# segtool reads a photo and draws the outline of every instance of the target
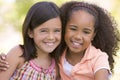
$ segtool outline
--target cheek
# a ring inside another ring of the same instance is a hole
[[[91,36],[88,36],[84,37],[85,41],[89,44],[90,42],[91,44],[92,38]]]
[[[94,33],[89,36],[89,40],[92,41],[94,39],[95,35]]]
[[[57,37],[56,35],[57,41],[59,41],[60,44],[61,40],[61,36],[59,34]]]
[[[65,36],[64,38],[66,43],[68,42],[71,34],[68,32],[67,33],[66,31]]]
[[[60,45],[61,39],[61,33],[54,33],[53,36],[54,36],[54,40],[58,42],[56,43],[59,43]]]
[[[74,37],[76,33],[72,31],[68,30],[67,30],[65,34],[65,37],[68,38]]]
[[[62,34],[61,36],[61,34],[63,33],[59,32],[53,32],[53,36],[57,38],[61,39]]]
[[[38,41],[36,42],[40,41],[45,38],[45,35],[34,35],[34,41]]]
[[[41,40],[42,39],[38,37],[34,37],[34,40],[35,44],[38,44]]]

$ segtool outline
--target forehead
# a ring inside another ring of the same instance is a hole
[[[93,24],[94,26],[95,22],[95,19],[93,15],[88,12],[84,10],[79,10],[72,12],[72,13],[70,17],[68,22],[74,22],[72,23],[82,24],[80,25],[85,24]]]
[[[55,17],[57,18],[50,19],[37,27],[35,28],[52,28],[50,29],[55,28],[61,28],[61,21],[59,17]]]
[[[90,13],[88,11],[84,10],[75,10],[77,11],[72,11],[71,16],[70,14],[70,18],[75,17],[79,17],[80,19],[89,18],[93,19],[93,21],[95,17]]]

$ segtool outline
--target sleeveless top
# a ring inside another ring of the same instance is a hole
[[[10,79],[11,80],[55,80],[56,78],[55,62],[55,60],[54,59],[53,59],[51,64],[48,69],[43,69],[43,68],[36,65],[33,61],[34,60],[31,60],[27,62],[25,62],[23,66],[20,68],[15,70],[15,71]]]

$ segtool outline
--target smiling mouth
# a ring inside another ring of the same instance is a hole
[[[73,47],[78,48],[82,46],[83,44],[84,43],[80,43],[78,42],[72,41],[72,43]]]
[[[54,42],[46,42],[45,44],[49,46],[52,46],[56,43]]]

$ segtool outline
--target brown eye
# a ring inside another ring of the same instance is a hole
[[[61,29],[57,29],[53,32],[61,32]]]
[[[49,31],[45,29],[41,29],[40,32],[47,32]]]
[[[76,26],[72,25],[71,24],[69,29],[73,31],[76,31],[77,30]]]
[[[75,31],[77,29],[73,28],[71,28],[69,29]]]
[[[85,34],[90,34],[90,31],[84,31]]]

